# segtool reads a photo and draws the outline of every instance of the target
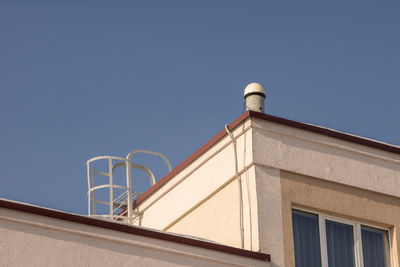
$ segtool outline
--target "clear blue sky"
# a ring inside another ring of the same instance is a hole
[[[1,1],[0,9],[0,197],[16,200],[76,213],[86,213],[87,199],[86,160],[97,155],[110,155],[125,156],[131,149],[140,148],[162,152],[169,158],[174,166],[178,164],[243,112],[243,88],[250,82],[261,82],[267,90],[266,113],[290,119],[328,127],[398,145],[400,144],[400,1],[394,1],[250,1],[183,1],[25,1]]]

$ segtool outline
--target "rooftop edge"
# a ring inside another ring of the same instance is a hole
[[[230,131],[249,118],[255,118],[272,122],[308,131],[339,139],[353,143],[370,147],[386,151],[400,155],[400,147],[393,145],[362,137],[341,132],[335,130],[301,122],[299,122],[270,115],[249,110],[244,113],[231,123],[228,126]],[[212,146],[218,142],[221,139],[227,135],[225,128],[216,135],[172,170],[136,199],[133,206],[135,207],[175,176]]]
[[[108,221],[92,218],[86,216],[68,213],[27,204],[3,199],[0,199],[0,208],[10,209],[19,211],[63,220],[71,222],[93,226],[126,233],[177,243],[226,253],[264,261],[270,261],[271,259],[270,255],[264,253],[241,249],[224,245],[191,238],[168,233],[166,233],[124,224],[116,222]]]

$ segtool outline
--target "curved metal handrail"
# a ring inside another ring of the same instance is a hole
[[[132,222],[132,215],[136,213],[132,210],[133,200],[141,194],[132,190],[132,169],[134,168],[144,170],[149,177],[151,186],[153,186],[156,182],[155,176],[151,170],[145,166],[140,164],[132,163],[132,158],[134,154],[140,153],[152,155],[160,157],[167,163],[169,173],[172,169],[170,161],[161,153],[138,149],[129,152],[125,158],[112,156],[97,156],[86,161],[88,182],[88,215],[107,217],[111,219],[118,219],[116,220],[124,219],[124,221]],[[119,167],[126,167],[126,186],[118,185],[114,184],[114,170]],[[108,172],[104,172],[96,170],[90,166],[92,162],[98,161],[99,160],[108,160]],[[104,188],[109,188],[110,194],[109,201],[97,200],[95,196],[95,191]],[[96,214],[96,203],[108,205],[110,206],[109,215],[100,215]],[[95,177],[98,175],[108,177],[108,184],[95,185]],[[114,188],[124,189],[124,193],[120,194],[116,199],[114,196]],[[124,208],[123,216],[115,214],[115,211],[122,208]],[[93,215],[91,211],[91,203],[93,200]],[[117,163],[113,164],[113,160],[118,161]]]
[[[111,184],[103,184],[105,185],[101,185],[95,186],[90,188],[87,193],[89,194],[89,193],[99,189],[106,188],[111,188],[109,187],[124,189],[124,190],[128,190],[129,188],[123,186]]]
[[[130,163],[131,168],[135,168],[140,169],[144,171],[149,175],[151,186],[155,184],[155,177],[153,173],[152,173],[150,169],[145,166],[140,164]],[[114,164],[112,168],[113,172],[116,167],[126,166],[126,162],[119,162],[115,164]]]
[[[172,170],[172,166],[169,160],[162,154],[158,152],[146,151],[148,150],[135,149],[137,150],[133,150],[128,153],[126,158],[128,161],[129,163],[131,160],[133,155],[137,153],[141,153],[153,155],[161,157],[167,164],[170,172]]]
[[[124,161],[127,159],[122,157],[110,156],[105,155],[103,156],[99,156],[92,158],[86,161],[88,162],[85,163],[89,163],[102,159],[109,159],[120,160]]]

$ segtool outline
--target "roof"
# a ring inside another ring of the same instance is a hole
[[[142,236],[186,245],[203,248],[226,253],[259,260],[270,261],[271,258],[269,254],[242,249],[237,248],[216,243],[197,239],[176,234],[158,231],[121,223],[112,221],[98,219],[86,216],[68,213],[27,204],[4,199],[0,199],[0,208],[5,208],[38,215],[59,219],[66,221],[93,226],[107,229],[122,232],[129,234]]]
[[[248,116],[252,117],[281,124],[292,127],[316,133],[350,142],[374,148],[390,152],[397,154],[400,154],[400,147],[398,146],[386,143],[363,137],[346,133],[341,132],[333,129],[323,127],[301,122],[298,122],[274,116],[256,112],[250,111]]]
[[[361,145],[393,153],[400,155],[400,147],[393,145],[362,137],[341,132],[331,129],[286,119],[278,117],[248,110],[227,126],[230,131],[249,118],[255,118],[280,124],[295,128],[304,130],[316,133],[338,139]],[[220,140],[227,135],[225,128],[186,159],[141,195],[134,201],[134,207],[136,206],[166,183],[206,151]]]

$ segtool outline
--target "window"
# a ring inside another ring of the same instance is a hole
[[[316,214],[293,209],[292,214],[293,232],[295,259],[296,267],[391,267],[389,239],[388,231],[355,222],[332,217],[321,214]]]

